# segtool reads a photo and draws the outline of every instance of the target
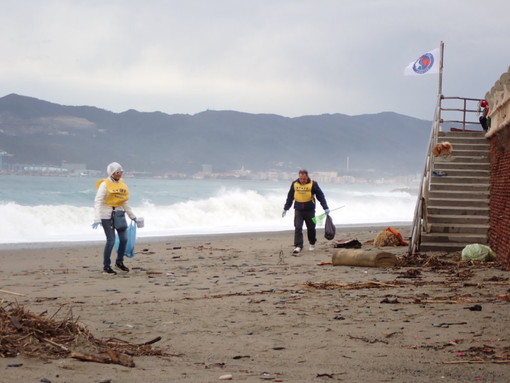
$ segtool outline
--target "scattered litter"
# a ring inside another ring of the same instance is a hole
[[[463,250],[462,249],[461,259],[465,261],[491,261],[496,259],[496,253],[488,246],[480,244],[472,244],[465,246]]]
[[[465,309],[467,309],[471,311],[482,311],[482,306],[478,304],[468,307],[465,307]]]
[[[334,243],[333,247],[336,248],[351,248],[358,249],[362,247],[362,246],[361,242],[356,239],[344,239],[342,240],[338,240]]]

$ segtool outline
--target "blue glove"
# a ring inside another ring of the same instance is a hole
[[[286,216],[287,211],[285,210],[283,210],[282,214],[282,218]]]
[[[99,222],[95,222],[92,224],[92,228],[95,229],[97,229],[98,226],[102,224]]]
[[[325,209],[325,214],[328,215],[329,215],[330,211],[330,209]]]

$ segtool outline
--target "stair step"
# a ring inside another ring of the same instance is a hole
[[[438,184],[454,184],[463,183],[474,184],[487,183],[489,177],[480,177],[475,176],[469,177],[450,175],[444,176],[436,176],[431,177],[431,183]]]
[[[448,166],[444,167],[443,166],[439,167],[435,167],[434,170],[437,174],[433,173],[431,179],[433,180],[437,178],[441,178],[456,177],[456,179],[463,178],[474,178],[472,177],[481,178],[485,178],[488,180],[490,173],[488,169],[464,168]]]
[[[439,132],[438,136],[438,140],[470,140],[468,139],[475,140],[487,140],[485,137],[485,132],[481,131],[479,132]]]
[[[422,242],[433,242],[442,243],[446,242],[459,243],[469,244],[476,243],[480,243],[484,244],[487,243],[487,235],[482,234],[460,233],[422,233]]]
[[[439,163],[437,162],[434,163],[434,170],[446,170],[450,169],[469,170],[467,169],[476,170],[489,170],[490,166],[489,162],[480,163],[476,163],[470,162],[471,163],[457,162],[451,162],[443,161]]]
[[[434,207],[441,206],[453,206],[466,208],[473,207],[483,207],[488,206],[489,202],[488,198],[475,198],[471,199],[463,198],[429,198],[428,201],[429,205]]]
[[[483,192],[488,192],[490,187],[489,183],[481,184],[477,183],[473,184],[459,183],[431,183],[430,187],[430,191],[444,191],[442,190],[456,191]]]
[[[477,200],[486,199],[488,204],[489,191],[488,190],[473,192],[474,191],[458,190],[431,190],[429,193],[430,200],[437,199],[456,199]]]
[[[472,155],[453,155],[449,157],[438,157],[434,159],[434,164],[443,163],[484,163],[488,164],[489,160],[488,156]]]
[[[453,216],[461,215],[468,216],[466,217],[473,216],[483,216],[488,217],[489,211],[489,205],[479,206],[466,207],[452,206],[430,206],[430,204],[427,208],[427,212],[429,216],[432,215],[455,215]]]
[[[482,235],[487,238],[489,228],[489,224],[471,224],[463,223],[465,224],[435,223],[431,223],[430,226],[430,234],[442,233],[447,234],[467,234]]]
[[[480,144],[476,143],[462,144],[456,144],[452,143],[453,149],[452,156],[458,156],[479,157],[483,157],[482,153],[487,153],[489,149],[489,143]]]
[[[450,215],[446,214],[440,215],[433,214],[429,214],[427,217],[429,223],[433,225],[434,224],[459,224],[484,225],[489,225],[489,219],[487,215],[468,215],[452,214]]]

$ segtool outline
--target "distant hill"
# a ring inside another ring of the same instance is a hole
[[[419,172],[423,169],[431,122],[389,112],[368,115],[350,116],[342,114],[330,114],[290,118],[271,114],[251,114],[232,111],[205,111],[194,115],[139,112],[135,110],[115,113],[89,106],[65,106],[14,94],[0,98],[0,149],[12,154],[9,162],[60,165],[63,160],[73,163],[85,163],[89,169],[104,169],[109,162],[118,161],[127,169],[162,174],[166,172],[180,172],[191,174],[201,170],[202,164],[211,164],[214,171],[227,171],[243,167],[255,171],[271,170],[292,171],[304,166],[312,171],[332,171],[345,172],[348,158],[351,169],[372,169],[379,175],[395,175]]]

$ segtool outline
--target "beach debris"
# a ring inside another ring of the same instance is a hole
[[[460,350],[455,353],[460,358],[465,358],[465,360],[447,361],[442,364],[482,364],[486,363],[505,364],[510,364],[510,347],[501,347],[499,350],[497,347],[484,344],[481,346],[473,346],[465,350]]]
[[[482,311],[482,306],[478,304],[468,307],[463,308],[466,309],[467,309],[471,311]]]
[[[285,264],[284,255],[283,249],[281,249],[279,253],[278,265],[283,265]]]
[[[510,302],[510,294],[501,294],[503,295],[498,295],[498,300]]]
[[[0,308],[0,357],[15,357],[19,355],[56,359],[70,357],[85,361],[120,364],[129,367],[134,367],[133,356],[176,356],[160,350],[152,349],[151,345],[159,341],[162,337],[157,337],[145,343],[136,344],[114,338],[104,340],[95,338],[89,330],[74,318],[70,309],[61,321],[55,319],[60,309],[48,319],[45,311],[39,315],[32,313],[17,303],[4,303]],[[78,349],[88,352],[83,354]]]
[[[464,247],[461,254],[461,259],[465,261],[492,261],[496,259],[496,253],[488,246],[480,244],[471,244]]]
[[[404,240],[400,232],[395,229],[391,227],[389,227],[384,230],[378,233],[375,238],[373,244],[375,247],[398,246],[407,246],[408,242]]]
[[[25,297],[27,295],[25,294],[19,293],[6,290],[0,289],[0,293],[8,294],[17,296],[21,296]]]
[[[449,328],[449,326],[454,325],[465,325],[468,323],[466,322],[444,322],[442,323],[433,323],[432,326],[434,327],[445,328]]]
[[[421,277],[421,271],[418,269],[409,269],[397,276],[397,278],[417,278]]]
[[[390,284],[374,281],[370,281],[362,283],[342,283],[330,281],[324,282],[307,282],[304,286],[311,288],[323,290],[329,290],[342,289],[347,290],[356,289],[373,288],[390,287],[394,288],[399,286],[395,284]]]
[[[237,355],[232,358],[235,360],[246,358],[250,358],[252,356],[248,355]]]
[[[357,340],[361,340],[367,343],[376,343],[378,342],[388,344],[388,341],[382,340],[375,338],[370,339],[365,337],[360,337],[349,335],[349,338]]]
[[[400,303],[397,298],[391,299],[390,299],[387,297],[384,298],[384,299],[380,301],[380,303],[391,304],[396,304]]]
[[[226,374],[221,376],[217,379],[220,380],[232,380],[233,378],[234,377],[230,374]]]
[[[319,262],[315,264],[319,266],[331,265],[334,263],[330,262]]]
[[[333,245],[334,248],[351,248],[358,249],[362,247],[362,245],[360,241],[356,239],[344,239],[340,240],[337,240]]]
[[[335,266],[352,266],[375,267],[391,267],[396,265],[397,261],[397,257],[393,253],[381,251],[377,249],[362,250],[354,249],[339,249],[332,256],[332,264]]]

